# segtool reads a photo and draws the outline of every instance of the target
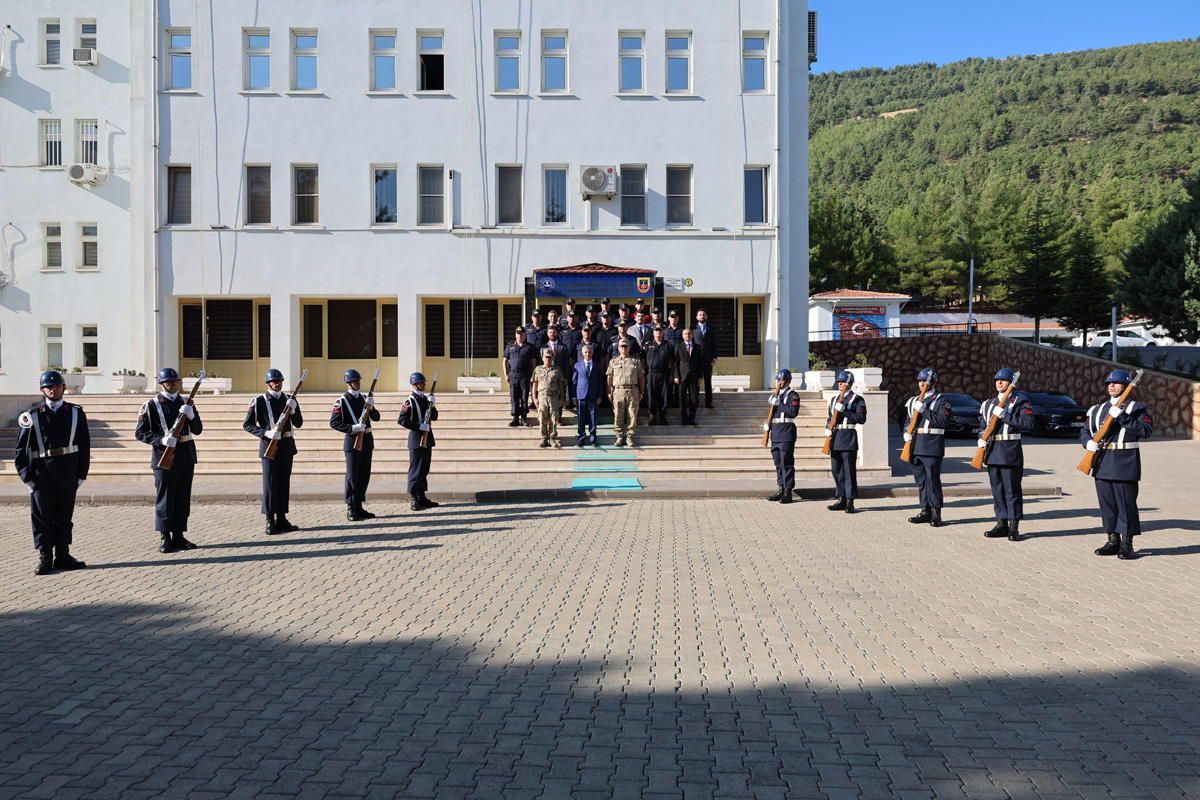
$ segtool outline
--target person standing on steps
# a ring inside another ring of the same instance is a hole
[[[696,311],[696,324],[693,328],[693,338],[700,347],[704,362],[704,369],[703,374],[699,376],[704,382],[705,408],[709,409],[713,408],[712,374],[717,360],[717,335],[712,326],[708,323],[706,310],[701,308]]]
[[[269,369],[265,375],[266,392],[250,402],[243,426],[244,430],[259,438],[259,456],[262,463],[263,487],[262,514],[266,516],[265,535],[273,535],[301,530],[287,519],[286,514],[289,510],[291,473],[297,449],[293,436],[294,430],[302,427],[303,419],[298,402],[283,392],[284,375],[277,369]],[[274,458],[267,458],[266,453],[272,440],[278,440]],[[291,411],[286,422],[276,431],[276,425],[289,407]]]
[[[556,356],[549,343],[542,351],[543,363],[534,372],[532,382],[534,404],[538,413],[541,437],[540,447],[561,447],[558,435],[558,422],[566,392],[566,382],[562,369],[555,364]]]
[[[409,430],[408,445],[410,456],[407,488],[411,498],[410,509],[416,511],[437,507],[441,504],[427,498],[428,483],[427,479],[431,464],[431,451],[435,444],[435,438],[430,424],[438,419],[435,395],[425,393],[426,379],[422,373],[416,371],[410,376],[411,394],[403,403],[397,424]]]
[[[832,511],[843,511],[855,514],[854,502],[858,495],[857,478],[857,458],[859,447],[857,425],[866,423],[867,411],[865,399],[853,392],[853,374],[848,370],[843,370],[838,377],[838,388],[841,394],[830,399],[825,434],[831,441],[830,453],[831,465],[835,486],[835,502],[827,508]],[[835,413],[838,419],[834,424]]]
[[[630,355],[632,341],[622,337],[618,342],[618,355],[610,361],[606,375],[609,395],[614,409],[615,447],[633,446],[633,436],[636,430],[637,418],[640,400],[645,390],[645,371],[640,359]]]
[[[507,344],[503,353],[501,369],[509,385],[510,399],[510,413],[512,420],[508,423],[508,427],[518,427],[524,424],[528,424],[528,420],[530,381],[537,351],[527,340],[527,329],[518,326],[515,330],[515,341]]]
[[[580,352],[581,360],[574,365],[573,378],[577,403],[577,447],[583,447],[586,441],[594,447],[599,447],[597,435],[597,407],[598,401],[603,392],[602,388],[603,380],[600,362],[595,357],[595,347],[590,343],[586,342],[581,345]]]
[[[681,333],[681,340],[675,347],[672,381],[677,388],[681,413],[681,424],[685,426],[696,426],[695,414],[699,403],[699,385],[702,381],[703,369],[703,357],[699,347],[693,340],[693,331],[685,327]]]
[[[159,370],[157,381],[161,388],[157,396],[143,405],[139,413],[135,436],[140,441],[152,447],[151,460],[156,491],[155,514],[155,529],[160,535],[159,553],[196,549],[197,545],[185,538],[190,512],[191,493],[197,459],[197,451],[193,437],[202,433],[203,425],[195,406],[179,393],[181,382],[178,372],[170,367]],[[162,469],[159,464],[167,447],[175,447],[171,467]],[[180,414],[187,417],[177,439],[171,435]]]
[[[645,356],[647,377],[647,392],[649,396],[649,425],[669,425],[666,415],[669,401],[669,387],[673,385],[672,374],[674,363],[675,351],[673,346],[665,342],[663,326],[659,325],[653,328],[652,339],[645,344],[643,351]]]
[[[375,406],[374,397],[361,394],[362,375],[356,370],[350,369],[344,373],[344,381],[348,390],[334,401],[330,419],[330,427],[344,434],[343,448],[346,465],[344,497],[347,508],[347,520],[352,522],[373,519],[376,515],[364,509],[365,496],[371,477],[374,443],[370,422],[379,422],[382,416]],[[361,449],[355,450],[355,443],[361,433],[362,437]],[[363,413],[367,407],[370,411],[364,420]]]

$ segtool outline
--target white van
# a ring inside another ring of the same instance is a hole
[[[1111,347],[1112,333],[1109,329],[1088,333],[1084,344],[1082,335],[1074,338],[1073,345],[1077,347],[1083,347],[1102,348]],[[1117,348],[1157,346],[1157,342],[1130,331],[1117,329]]]

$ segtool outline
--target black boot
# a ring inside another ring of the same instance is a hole
[[[1019,521],[1013,518],[1009,523],[1008,537],[1010,541],[1021,541],[1022,538],[1019,529]]]
[[[35,570],[35,575],[47,575],[53,573],[53,555],[52,548],[47,547],[39,550],[39,563]]]
[[[661,416],[660,414],[659,424],[663,426],[668,426],[669,424],[668,420],[666,416],[665,411]]]
[[[358,517],[363,520],[375,519],[377,515],[364,509],[361,502],[355,504]]]
[[[358,514],[356,505],[353,503],[346,503],[346,517],[347,521],[354,522],[358,521],[361,519]]]
[[[519,427],[520,423],[518,415],[512,415],[512,421],[507,425],[510,427]]]
[[[440,503],[433,501],[423,492],[419,496],[420,503],[422,508],[435,508],[440,506]]]
[[[1121,538],[1119,534],[1113,533],[1107,533],[1108,539],[1106,545],[1099,548],[1094,551],[1096,555],[1103,556],[1117,555],[1121,548]]]
[[[1118,556],[1119,560],[1132,560],[1139,557],[1133,548],[1133,536],[1129,534],[1125,534],[1120,536],[1120,542]],[[56,561],[55,567],[58,566]]]
[[[782,505],[783,504],[789,504],[793,502],[793,490],[785,488],[783,491],[783,495],[778,502]]]
[[[411,495],[410,511],[419,511],[423,508],[420,503],[419,496],[415,494]]]
[[[278,530],[276,526],[274,517],[271,514],[266,515],[265,530],[265,535],[272,536],[280,533],[283,531]]]
[[[827,507],[830,511],[841,511],[847,508],[847,499],[839,496],[835,496],[835,502]]]
[[[931,527],[939,527],[942,525],[941,508],[933,508],[930,523]]]
[[[924,506],[917,516],[908,518],[909,523],[917,524],[928,523],[932,518],[931,508],[927,506]]]
[[[850,498],[846,498],[846,503],[845,512],[849,514],[857,513],[854,504],[854,500]]]
[[[779,486],[776,493],[768,497],[767,500],[773,502],[779,501],[783,496],[785,491],[783,487]]]
[[[69,554],[69,545],[60,545],[55,548],[56,554],[53,563],[53,568],[61,570],[73,570],[84,569],[86,566],[85,562],[76,559]]]
[[[1001,538],[1010,534],[1009,521],[1006,519],[998,519],[996,524],[984,534],[986,538]]]
[[[192,550],[197,548],[197,545],[196,545],[185,538],[182,531],[171,532],[171,546],[178,550]]]
[[[276,528],[281,533],[285,533],[297,531],[301,529],[300,527],[293,524],[286,518],[285,514],[280,513],[276,517]]]
[[[175,548],[171,541],[171,537],[169,532],[164,531],[160,533],[160,544],[158,548],[159,552],[164,554],[168,553],[175,552]]]

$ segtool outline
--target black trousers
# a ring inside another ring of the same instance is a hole
[[[191,492],[196,464],[175,462],[171,470],[154,468],[154,476],[156,492],[155,509],[155,530],[161,532],[187,532],[190,512]]]
[[[790,440],[785,442],[772,442],[771,452],[777,473],[777,485],[786,489],[793,489],[795,480],[794,459],[795,442]]]
[[[988,466],[989,479],[992,491],[996,518],[1001,519],[1019,520],[1023,519],[1023,501],[1022,486],[1023,468],[1006,466]]]
[[[427,478],[431,463],[431,448],[427,447],[410,448],[410,459],[407,488],[409,494],[413,496],[423,496],[428,490]]]
[[[943,457],[913,455],[911,463],[922,507],[943,508],[943,496],[941,474]]]
[[[696,410],[699,403],[699,389],[697,381],[691,377],[682,381],[678,386],[682,422],[694,422]]]
[[[594,400],[590,401],[582,397],[577,398],[578,408],[577,441],[581,443],[586,442],[595,443],[597,439],[597,405]]]
[[[1135,481],[1110,481],[1096,478],[1095,482],[1104,531],[1108,533],[1115,533],[1125,535],[1140,535],[1140,516],[1137,502],[1139,483]]]
[[[263,497],[261,514],[268,515],[289,513],[290,483],[294,458],[294,454],[284,454],[277,452],[273,459],[262,458],[263,482]]]
[[[73,514],[77,490],[77,480],[72,479],[53,482],[35,482],[35,488],[31,495],[31,521],[35,548],[40,550],[56,546],[69,546],[72,542]]]
[[[835,487],[835,497],[851,499],[856,499],[858,495],[857,478],[857,450],[831,450],[831,466]]]
[[[711,363],[705,363],[703,366],[703,372],[705,403],[705,408],[711,408],[713,401],[712,381],[713,367]]]
[[[510,415],[524,417],[529,413],[529,399],[531,388],[531,376],[523,374],[509,374],[510,386]]]
[[[668,373],[652,373],[647,375],[647,391],[650,415],[652,419],[665,416],[669,400],[669,387],[674,384]]]
[[[367,489],[370,481],[373,449],[365,449],[361,451],[345,451],[346,471],[344,494],[346,504],[356,503],[360,504],[364,502]]]

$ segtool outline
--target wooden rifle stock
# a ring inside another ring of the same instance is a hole
[[[904,445],[902,451],[901,460],[907,462],[911,462],[913,440],[910,438]],[[907,434],[912,438],[917,422],[918,414],[915,410],[907,430]],[[918,402],[922,402],[928,391],[932,389],[934,384],[931,381],[927,386],[926,390],[922,391],[918,398]]]
[[[999,420],[996,416],[990,414],[991,418],[986,429],[980,438],[986,441],[988,445],[978,448],[970,464],[977,469],[982,469],[985,464],[985,459]],[[1014,374],[1014,379],[999,401],[999,406],[1003,407],[1008,400],[1014,390],[1021,373],[1019,371]]]
[[[356,434],[353,446],[354,451],[362,451],[363,445],[365,435],[365,431]],[[365,424],[369,416],[371,405],[364,402],[364,407],[363,412],[357,424]],[[373,397],[373,392],[378,380],[380,370],[377,367],[374,378],[367,396],[369,398]]]
[[[762,442],[762,446],[765,447],[769,446],[770,436],[770,423],[776,412],[776,406],[772,404],[770,408],[765,426],[766,429],[763,436]],[[773,397],[778,397],[780,389],[780,382],[777,380],[775,391]]]
[[[425,414],[422,421],[422,425],[428,425],[433,408],[433,402],[429,402]],[[424,429],[421,433],[420,446],[425,448],[428,438],[428,431]],[[429,395],[434,395],[439,372],[435,371],[435,376],[430,389]]]
[[[1095,463],[1099,451],[1087,451],[1083,459],[1078,466],[1078,470],[1090,477],[1098,464]],[[1127,404],[1131,393],[1143,374],[1143,370],[1138,370],[1134,378],[1118,399],[1117,407],[1124,408]],[[1091,440],[1099,444],[1104,442],[1114,419],[1111,415],[1107,415],[1099,430]]]
[[[273,430],[273,432],[282,432],[284,426],[290,418],[292,410],[290,406],[286,406],[284,411]],[[274,459],[280,440],[273,438],[269,443],[263,457],[270,459]],[[302,374],[301,378],[290,397],[293,401],[300,392],[308,370],[306,369]]]
[[[158,463],[158,467],[168,470],[172,468],[176,446],[172,446],[165,449]],[[171,438],[178,439],[187,418],[184,414],[182,407],[169,435]],[[187,398],[184,405],[193,405],[193,399],[206,375],[206,370],[202,370]]]
[[[827,436],[822,449],[823,455],[830,455],[832,447],[832,436]],[[832,431],[838,423],[839,413],[835,408],[830,424],[830,430]],[[839,395],[838,400],[839,403],[843,402],[845,396],[846,390],[842,390]]]

